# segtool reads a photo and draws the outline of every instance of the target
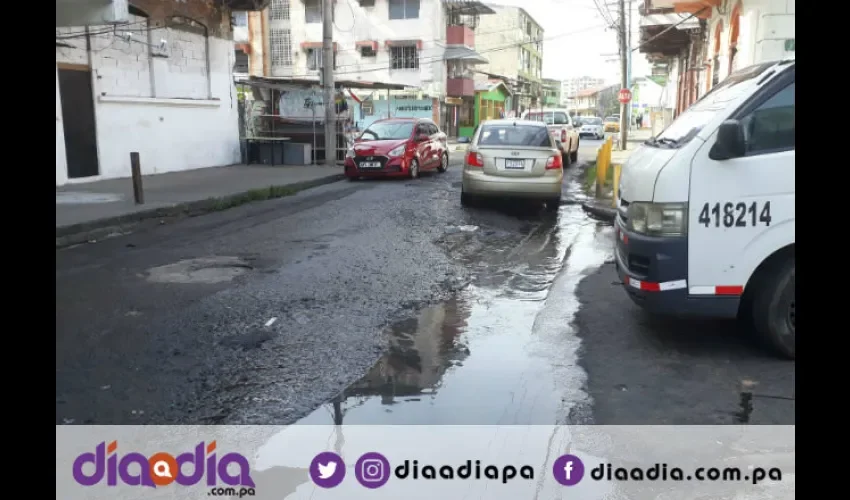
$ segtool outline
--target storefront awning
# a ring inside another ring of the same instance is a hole
[[[489,63],[489,60],[474,50],[467,47],[459,46],[454,47],[447,47],[445,53],[445,59],[448,60],[462,61],[477,64],[484,64]]]
[[[639,23],[640,27],[669,26],[675,25],[677,30],[686,30],[699,28],[700,24],[699,19],[689,14],[665,13],[667,14],[649,14],[641,17]]]

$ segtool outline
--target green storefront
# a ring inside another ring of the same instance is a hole
[[[475,91],[472,121],[466,120],[462,120],[458,133],[460,137],[471,137],[480,122],[489,119],[496,119],[505,116],[505,112],[510,109],[510,104],[511,94],[507,86],[502,81],[487,81],[483,82],[476,82],[475,87]]]

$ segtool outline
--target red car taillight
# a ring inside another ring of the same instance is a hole
[[[562,129],[561,134],[561,139],[560,139],[562,143],[566,143],[567,139],[567,135],[566,130]]]
[[[559,154],[553,156],[548,159],[545,167],[547,170],[552,169],[561,169],[563,165],[562,162],[562,156]]]
[[[484,166],[483,162],[483,158],[480,154],[472,152],[468,152],[466,156],[465,162],[468,166],[477,167],[482,167]]]

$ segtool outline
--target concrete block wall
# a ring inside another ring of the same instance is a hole
[[[63,39],[62,43],[72,47],[56,47],[57,76],[56,104],[57,122],[56,183],[82,182],[107,178],[128,177],[130,173],[129,152],[140,152],[143,174],[150,174],[232,164],[239,162],[240,152],[238,138],[238,108],[232,79],[233,45],[231,40],[201,34],[181,28],[165,28],[162,21],[154,21],[148,38],[145,18],[133,18],[126,30],[135,30],[131,41],[107,31],[104,27],[91,27],[91,49],[87,53],[85,37]],[[100,174],[98,176],[79,179],[68,179],[64,142],[64,132],[58,76],[59,63],[87,65],[91,68]],[[57,29],[57,35],[84,32],[84,27]],[[158,48],[161,38],[167,41],[165,50]],[[208,31],[222,33],[221,27],[212,26]]]

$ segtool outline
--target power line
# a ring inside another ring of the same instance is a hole
[[[576,31],[563,33],[549,37],[545,37],[517,42],[504,46],[478,51],[479,54],[501,51],[519,47],[528,44],[547,41],[567,36],[576,35],[603,27],[598,25],[581,29]],[[392,69],[392,65],[378,67],[339,72],[341,71],[334,71],[335,75],[367,73]],[[443,55],[426,58],[419,59],[419,65],[445,60]],[[313,72],[307,74],[293,75],[289,78],[297,78],[314,76]],[[340,65],[336,68],[341,68],[359,66],[359,64]]]

